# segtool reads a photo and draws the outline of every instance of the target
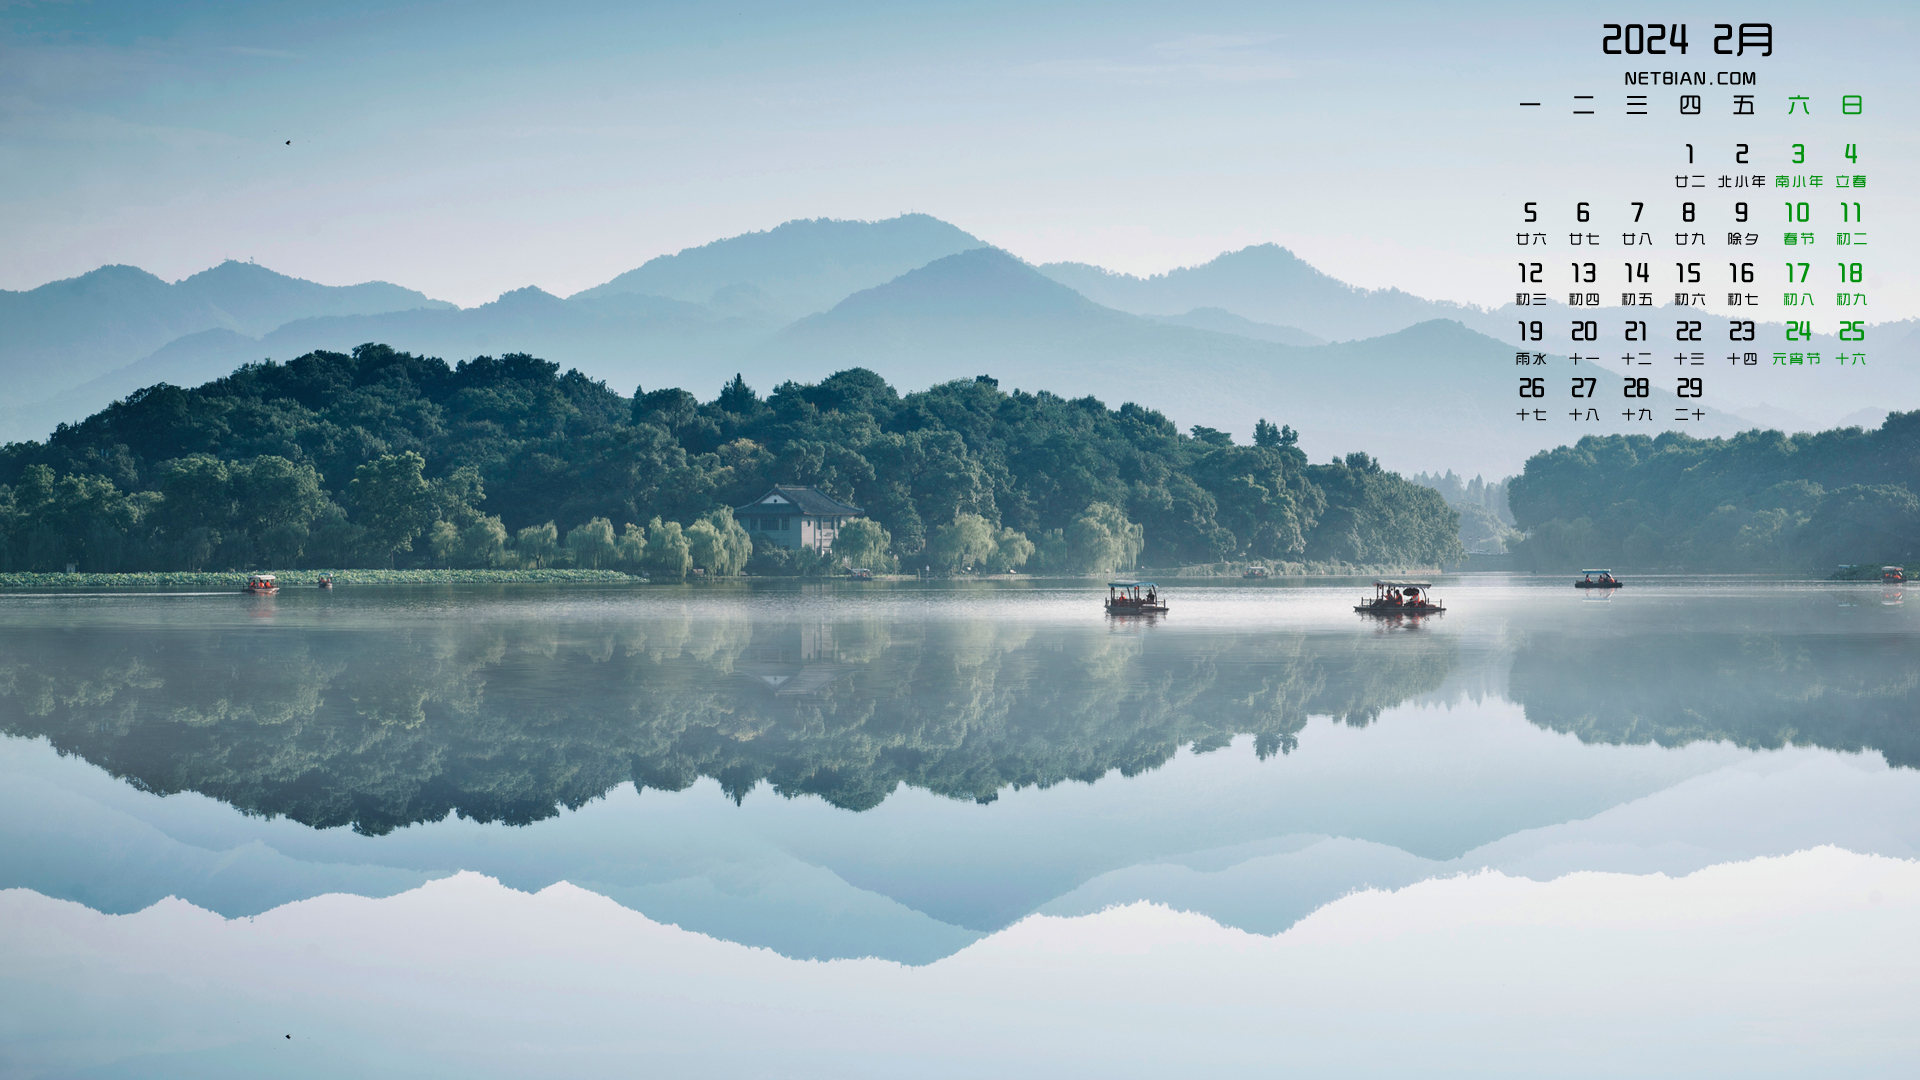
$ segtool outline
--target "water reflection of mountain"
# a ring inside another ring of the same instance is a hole
[[[1892,766],[1920,767],[1920,668],[1905,634],[1756,633],[1696,632],[1677,638],[1669,632],[1605,637],[1535,633],[1516,648],[1507,693],[1535,724],[1595,743],[1680,745],[1698,740],[1725,740],[1747,748],[1775,749],[1792,744],[1848,751],[1879,751]]]
[[[1251,733],[1262,756],[1290,751],[1310,714],[1367,724],[1385,708],[1437,687],[1457,663],[1452,639],[1264,632],[1114,635],[1100,629],[965,622],[836,621],[830,624],[689,618],[600,625],[566,622],[473,622],[341,631],[172,627],[163,632],[107,627],[0,631],[0,731],[45,738],[147,791],[198,791],[249,812],[375,833],[448,815],[524,824],[585,803],[624,783],[675,791],[710,776],[737,800],[763,781],[788,797],[809,793],[855,811],[876,806],[903,782],[956,798],[991,801],[1001,789],[1138,773],[1166,762],[1182,745],[1209,750]]]

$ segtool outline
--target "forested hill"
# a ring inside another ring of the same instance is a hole
[[[1731,569],[1832,570],[1837,563],[1907,563],[1920,553],[1920,501],[1914,490],[1920,471],[1920,411],[1891,414],[1877,431],[1849,428],[1789,436],[1777,431],[1749,431],[1731,438],[1702,440],[1674,433],[1657,436],[1596,436],[1535,456],[1509,485],[1509,501],[1518,526],[1531,534],[1514,549],[1523,566],[1556,571],[1583,565]]]
[[[1225,433],[1197,427],[1185,434],[1153,408],[1000,389],[986,376],[902,396],[871,371],[852,368],[812,384],[783,383],[764,398],[737,377],[707,402],[680,388],[637,391],[632,399],[557,364],[519,354],[448,363],[368,344],[346,354],[316,351],[285,364],[261,363],[194,389],[157,384],[39,442],[0,448],[0,568],[104,570],[381,565],[513,566],[559,562],[683,573],[692,565],[722,574],[739,570],[749,540],[723,508],[752,500],[774,483],[812,485],[863,508],[878,528],[854,531],[864,562],[1060,570],[1210,562],[1243,553],[1258,559],[1431,566],[1458,555],[1457,518],[1437,493],[1384,471],[1366,454],[1309,466],[1291,431],[1262,422],[1256,446],[1236,446]]]

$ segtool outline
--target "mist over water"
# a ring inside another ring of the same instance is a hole
[[[1143,1010],[1196,1036],[1219,1075],[1263,1073],[1280,1039],[1305,1073],[1397,1075],[1414,1066],[1389,1034],[1415,1032],[1448,1060],[1527,1071],[1603,1024],[1622,1033],[1590,1065],[1672,1075],[1845,1059],[1872,1073],[1895,1059],[1877,1033],[1920,978],[1896,953],[1920,896],[1914,621],[1902,591],[1862,585],[1644,578],[1607,597],[1584,597],[1558,578],[1442,578],[1445,616],[1386,622],[1354,614],[1363,583],[1165,581],[1166,618],[1108,619],[1084,582],[370,587],[236,594],[12,594],[0,599],[0,936],[15,976],[0,979],[0,1061],[27,1076],[97,1065],[105,1075],[540,1075],[608,1069],[641,1053],[665,1074],[883,1075],[938,1056],[962,1075],[1018,1058],[1029,1075],[1163,1075],[1197,1058],[1120,1020]],[[1713,1009],[1819,1029],[1762,1062],[1749,1039],[1713,1036]],[[1343,1031],[1378,1048],[1355,1059]]]
[[[1354,616],[1355,586],[1172,584],[1166,619],[1107,619],[1080,583],[738,586],[593,590],[511,586],[288,591],[271,598],[201,595],[9,596],[0,607],[0,713],[14,800],[83,800],[92,812],[8,815],[6,884],[125,913],[175,894],[234,917],[333,889],[383,896],[462,869],[532,890],[566,879],[662,920],[798,956],[884,955],[924,963],[1036,911],[1071,913],[1142,899],[1167,900],[1257,932],[1274,933],[1345,891],[1545,857],[1532,848],[1489,857],[1486,846],[1583,820],[1723,768],[1832,762],[1906,790],[1915,760],[1911,614],[1882,590],[1758,582],[1734,587],[1649,579],[1604,601],[1579,597],[1559,581],[1484,579],[1441,588],[1453,610],[1413,624]],[[1549,869],[1692,870],[1712,859],[1669,847],[1663,858],[1554,855]],[[1755,826],[1733,848],[1748,856],[1862,834]]]

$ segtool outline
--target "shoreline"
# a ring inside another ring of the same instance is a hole
[[[337,585],[495,583],[645,584],[649,579],[614,570],[545,569],[531,570],[384,570],[350,569],[332,570],[262,571],[273,573],[281,587],[316,587],[320,576],[329,574]],[[249,575],[245,572],[155,572],[115,573],[94,572],[0,573],[0,589],[154,587],[214,588],[227,587],[240,592]]]

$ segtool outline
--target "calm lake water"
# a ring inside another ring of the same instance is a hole
[[[1915,602],[1877,586],[1647,577],[1612,595],[1581,595],[1566,578],[1443,578],[1444,616],[1392,625],[1353,614],[1360,584],[1172,583],[1168,617],[1108,620],[1085,583],[363,588],[242,595],[8,595],[0,598],[0,882],[113,914],[139,911],[170,895],[233,918],[332,892],[387,897],[467,869],[528,892],[565,880],[660,922],[799,958],[876,957],[927,965],[1032,914],[1078,915],[1145,898],[1270,935],[1343,895],[1489,867],[1543,881],[1581,870],[1671,874],[1822,845],[1912,859],[1920,833],[1920,673]]]

